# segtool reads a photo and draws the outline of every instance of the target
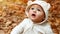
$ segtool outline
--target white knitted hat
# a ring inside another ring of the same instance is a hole
[[[50,7],[50,4],[44,1],[37,1],[31,2],[33,1],[28,1],[27,7],[25,12],[26,12],[27,17],[28,15],[28,9],[29,9],[31,5],[36,4],[40,5],[43,9],[45,13],[46,16],[44,21],[42,23],[46,21],[48,18],[48,11]]]

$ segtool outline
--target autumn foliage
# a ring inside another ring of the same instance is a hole
[[[44,0],[52,5],[51,6],[51,7],[49,11],[49,17],[48,21],[49,21],[51,25],[51,29],[52,28],[54,33],[56,34],[60,34],[60,0]]]

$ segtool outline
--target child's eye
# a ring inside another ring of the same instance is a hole
[[[40,9],[36,9],[39,11],[40,11]]]
[[[34,8],[30,8],[33,10],[34,10]]]

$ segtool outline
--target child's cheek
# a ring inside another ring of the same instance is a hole
[[[29,10],[29,12],[32,12],[32,10]]]
[[[30,16],[32,12],[30,9],[28,13]]]
[[[31,9],[29,12],[30,14],[34,12],[32,11]]]
[[[40,13],[38,11],[37,15],[40,16]]]

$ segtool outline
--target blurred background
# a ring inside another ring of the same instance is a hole
[[[0,0],[0,34],[10,34],[11,30],[17,25],[25,18],[27,18],[27,16],[25,14],[25,9],[27,5],[27,2],[30,0]],[[47,21],[51,24],[51,27],[54,33],[55,34],[60,34],[60,0],[43,0],[41,1],[45,1],[51,4],[51,7],[49,11],[49,17]],[[36,0],[32,0],[30,1],[34,1]],[[39,0],[39,1],[40,1],[41,0]]]

